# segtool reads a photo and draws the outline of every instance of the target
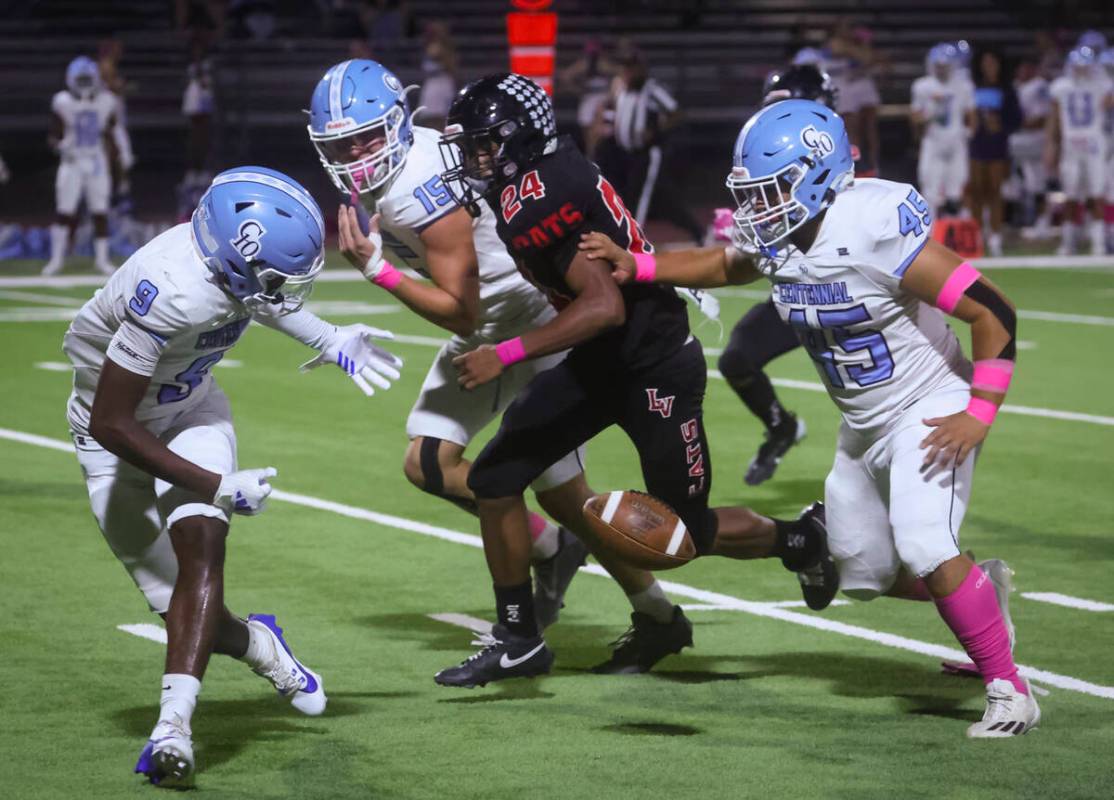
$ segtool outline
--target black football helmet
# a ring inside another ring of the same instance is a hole
[[[445,169],[441,178],[457,200],[475,216],[479,214],[478,200],[490,192],[502,188],[528,165],[556,146],[557,133],[553,106],[546,92],[530,79],[514,73],[498,73],[481,78],[467,85],[457,94],[449,110],[440,143],[441,154]]]
[[[836,105],[837,91],[827,73],[815,64],[800,64],[771,72],[766,78],[763,88],[762,106],[786,99],[804,99],[816,101],[834,110]]]

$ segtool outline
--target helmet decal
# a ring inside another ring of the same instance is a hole
[[[249,219],[240,224],[237,237],[228,241],[246,261],[259,258],[262,248],[261,240],[267,229],[257,220]]]

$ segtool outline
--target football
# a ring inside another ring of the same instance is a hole
[[[629,490],[611,492],[594,496],[585,503],[584,512],[589,525],[613,554],[634,566],[651,570],[673,569],[690,561],[698,554],[689,532],[679,517],[667,504],[648,494]]]

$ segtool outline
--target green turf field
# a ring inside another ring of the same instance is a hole
[[[1114,462],[1114,271],[996,270],[991,275],[1022,309],[1020,367],[1008,402],[1029,412],[1002,414],[983,454],[962,542],[980,557],[1002,556],[1015,568],[1019,663],[1043,671],[1043,727],[1019,740],[969,742],[962,733],[984,707],[981,684],[940,674],[940,651],[957,645],[930,606],[892,601],[836,606],[822,614],[767,604],[800,599],[794,578],[777,564],[706,559],[666,575],[679,602],[722,607],[691,610],[697,646],[641,677],[599,677],[586,673],[626,625],[629,610],[617,586],[591,573],[574,581],[562,619],[547,636],[558,657],[552,676],[469,691],[437,687],[431,676],[472,652],[469,631],[430,618],[440,612],[491,617],[490,583],[476,538],[474,519],[409,487],[402,475],[403,424],[441,334],[373,287],[357,282],[320,283],[314,297],[324,315],[347,323],[362,319],[411,337],[394,348],[407,362],[401,382],[368,400],[338,371],[296,372],[309,351],[272,331],[254,327],[215,372],[236,412],[241,466],[277,466],[276,488],[305,497],[277,499],[261,518],[236,518],[230,539],[225,601],[238,613],[275,612],[300,657],[323,674],[330,699],[326,716],[302,718],[239,663],[217,658],[210,667],[194,721],[201,794],[216,798],[856,798],[1114,798],[1114,495],[1110,484]],[[66,312],[93,289],[0,286],[0,332],[6,345],[0,447],[2,618],[0,793],[4,798],[121,798],[153,792],[130,769],[156,717],[163,647],[116,627],[157,621],[97,533],[72,454],[10,438],[13,431],[66,442],[64,408],[71,376],[57,368]],[[809,437],[766,486],[744,490],[740,477],[761,433],[721,380],[711,380],[706,408],[718,504],[746,502],[769,514],[791,515],[821,494],[839,420],[805,355],[798,351],[773,364],[772,375],[799,383],[781,390],[785,403],[808,419]],[[640,481],[631,445],[612,431],[589,447],[589,480],[598,491],[635,485]],[[1056,593],[1108,605],[1104,613],[1022,598],[1021,592]],[[728,325],[761,294],[757,288],[723,295],[723,315]],[[721,346],[711,325],[698,331],[708,349]]]

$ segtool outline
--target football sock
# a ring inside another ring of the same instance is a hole
[[[526,638],[532,638],[538,635],[533,604],[531,580],[518,585],[507,587],[494,586],[498,621],[514,635]]]
[[[1076,226],[1072,221],[1065,220],[1062,224],[1062,243],[1064,248],[1070,251],[1074,250],[1076,239]]]
[[[201,685],[199,680],[193,675],[169,673],[162,676],[162,690],[160,700],[160,709],[159,722],[171,722],[177,717],[189,732],[191,719],[197,700]]]
[[[247,627],[249,639],[247,648],[244,654],[237,659],[247,664],[253,669],[264,666],[270,663],[275,655],[272,639],[266,632],[260,630],[255,626],[249,624]]]
[[[107,237],[99,237],[94,239],[94,259],[97,264],[109,263],[109,241]]]
[[[768,430],[778,427],[785,420],[789,418],[788,413],[779,402],[769,379],[763,371],[757,371],[741,379],[728,379],[729,384],[753,415],[759,418]]]
[[[674,606],[661,587],[659,582],[655,579],[647,589],[627,596],[634,611],[648,615],[657,622],[667,624],[673,620]]]
[[[818,535],[809,535],[810,526],[802,526],[798,522],[773,519],[776,529],[774,546],[771,555],[780,558],[785,568],[791,571],[799,571],[811,565],[816,559],[820,542]]]
[[[530,531],[532,540],[531,557],[532,561],[541,561],[549,559],[557,553],[559,542],[559,527],[533,511],[528,513]]]
[[[51,250],[50,257],[52,261],[60,262],[65,259],[68,246],[69,234],[69,228],[65,225],[55,224],[50,227]]]
[[[1022,693],[1028,694],[1025,684],[1020,678],[1010,650],[1009,634],[998,604],[993,583],[978,566],[973,566],[961,585],[950,595],[935,600],[939,613],[977,667],[988,685],[994,679],[1007,679]]]

